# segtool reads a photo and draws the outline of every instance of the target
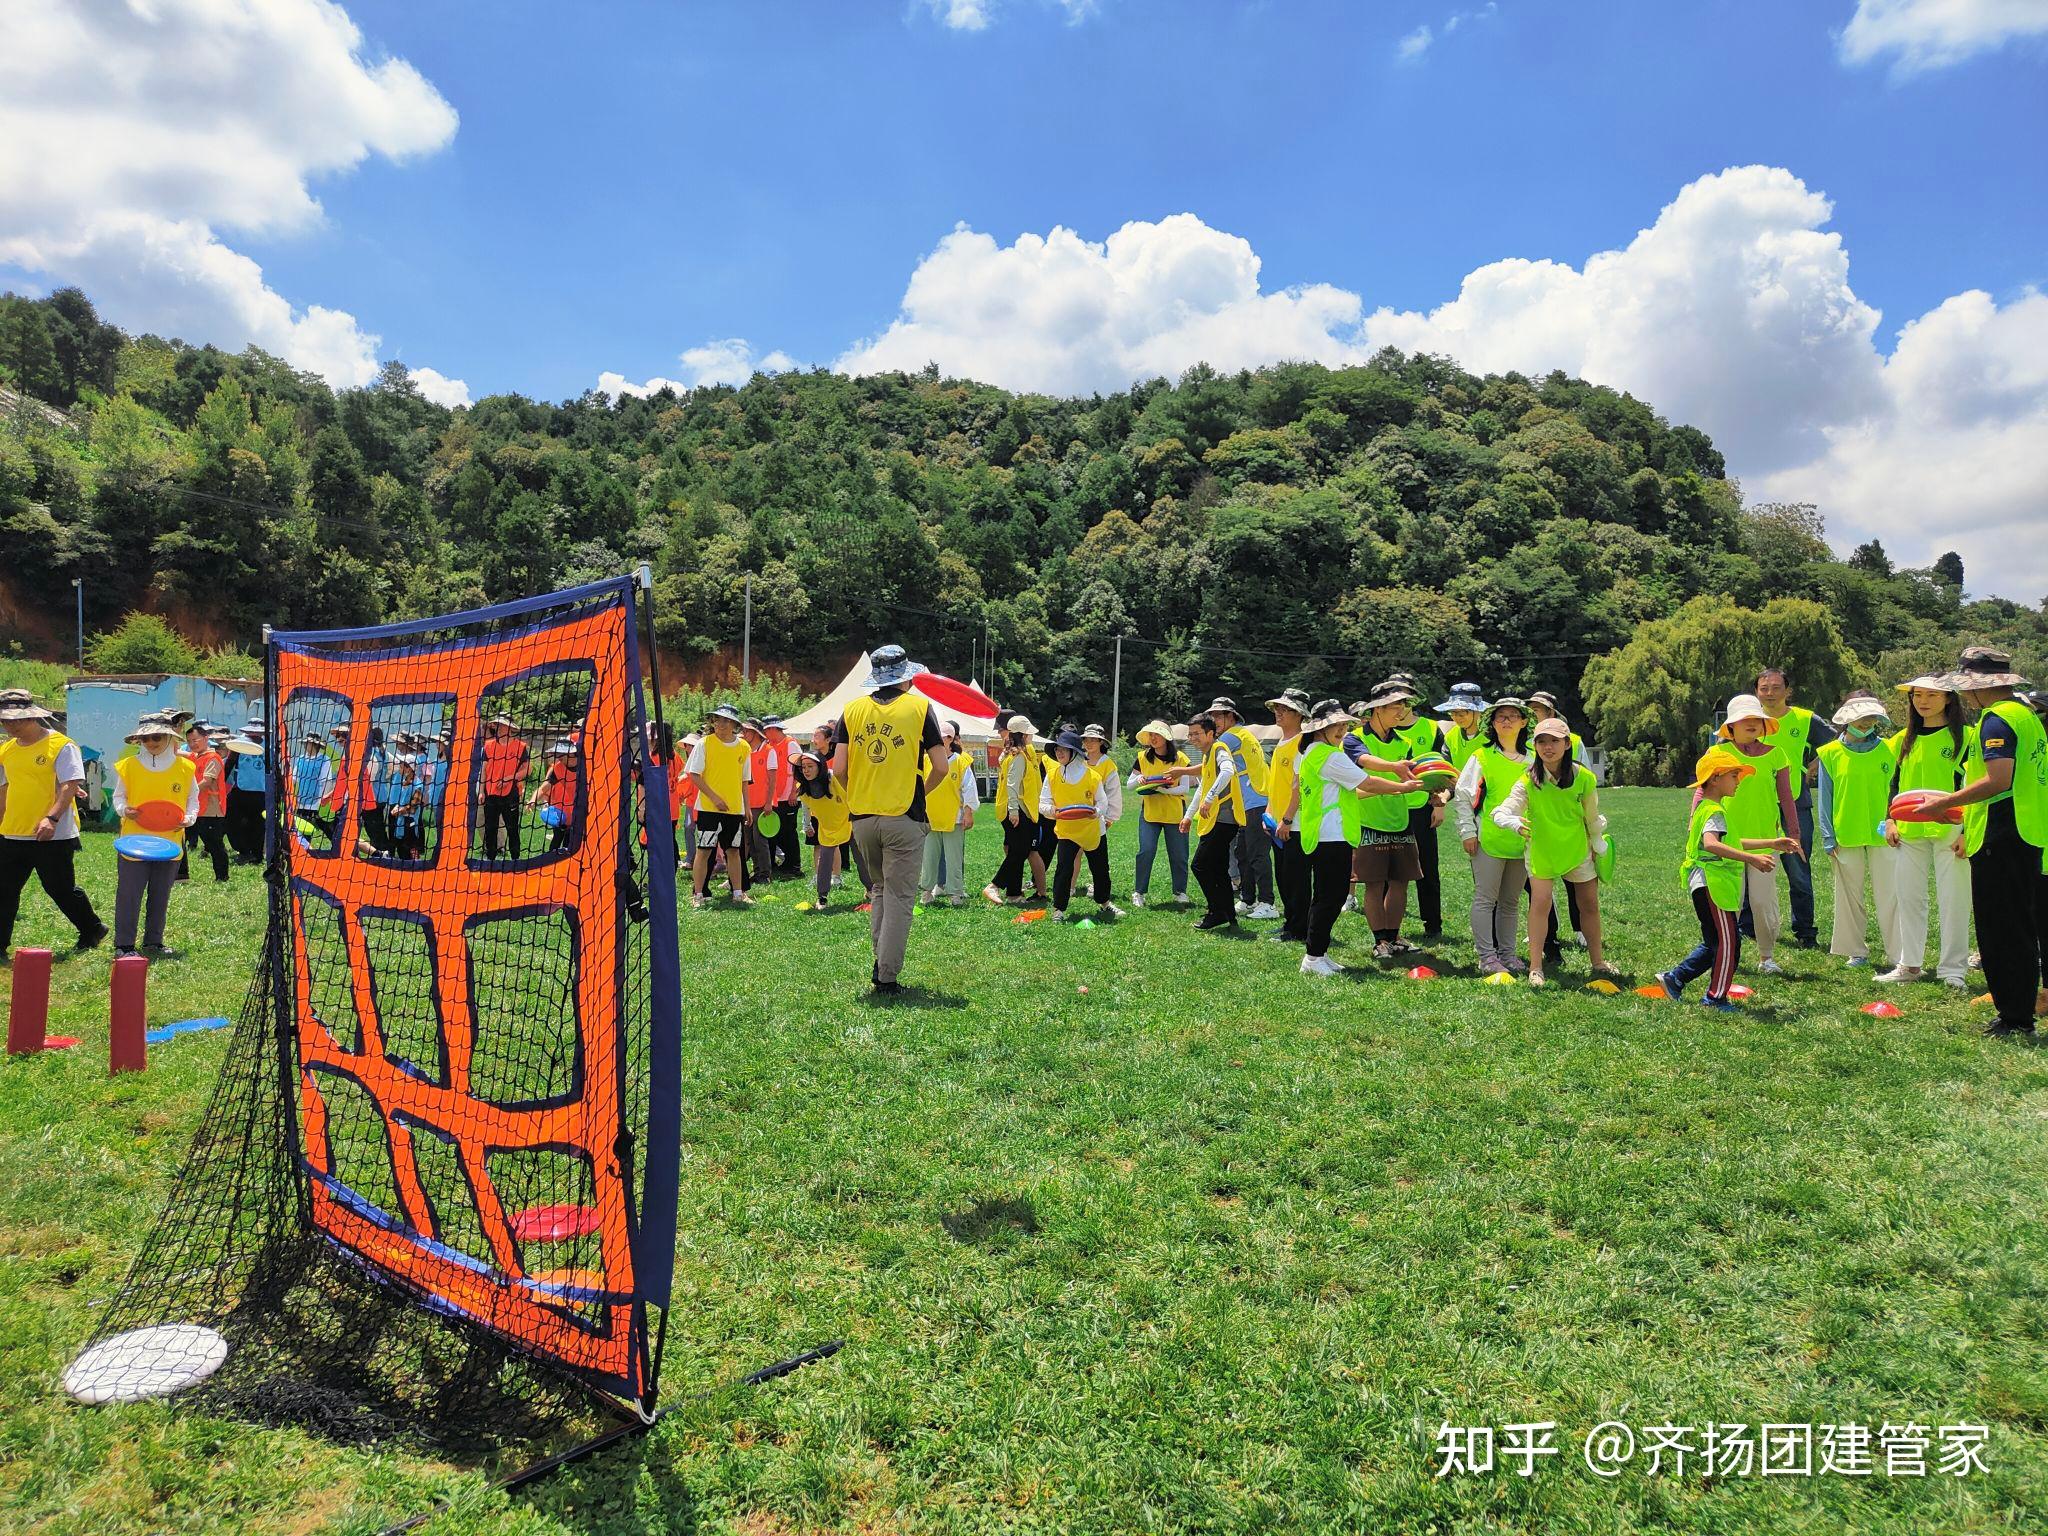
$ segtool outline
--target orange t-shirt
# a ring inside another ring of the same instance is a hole
[[[500,796],[518,793],[526,777],[529,755],[525,742],[516,736],[493,737],[483,744],[482,788],[485,795]]]
[[[225,816],[227,786],[226,765],[222,754],[210,749],[192,756],[196,776],[201,780],[198,814],[203,817]],[[215,778],[210,785],[205,781],[209,765],[217,770]]]
[[[563,813],[565,817],[572,815],[575,809],[580,777],[578,770],[565,764],[558,763],[550,766],[544,801]]]

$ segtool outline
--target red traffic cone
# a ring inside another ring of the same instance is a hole
[[[1864,1004],[1860,1011],[1869,1016],[1881,1018],[1896,1018],[1902,1016],[1902,1010],[1895,1004],[1888,1001],[1879,1000]]]

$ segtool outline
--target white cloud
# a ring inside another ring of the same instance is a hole
[[[1134,220],[1098,244],[1062,227],[1043,237],[1028,233],[1002,248],[990,236],[959,226],[921,262],[911,277],[898,318],[880,335],[855,345],[834,366],[855,373],[918,369],[932,361],[947,373],[1037,392],[1081,394],[1124,387],[1137,377],[1178,374],[1198,359],[1229,369],[1289,358],[1344,362],[1357,350],[1341,333],[1355,328],[1362,311],[1357,296],[1323,285],[1277,293],[1259,291],[1260,261],[1248,243],[1183,212],[1155,223]]]
[[[683,350],[678,359],[686,371],[686,378],[674,379],[657,376],[635,384],[616,371],[600,372],[597,388],[608,395],[646,397],[666,388],[678,394],[709,385],[743,385],[757,373],[786,372],[799,366],[795,359],[778,349],[756,358],[750,344],[742,338],[723,338]]]
[[[1399,61],[1407,62],[1419,59],[1431,46],[1433,39],[1432,29],[1426,23],[1400,39],[1396,46],[1396,56]]]
[[[424,398],[450,409],[471,405],[470,389],[464,380],[449,378],[430,366],[410,370],[409,376]]]
[[[1855,12],[1838,39],[1839,54],[1846,64],[1863,65],[1892,54],[1895,73],[1902,76],[1954,65],[1980,53],[1996,49],[2010,40],[2048,34],[2048,0],[1858,0]]]
[[[1964,554],[1973,588],[2033,599],[2048,591],[2048,543],[2032,532],[2048,495],[2048,297],[2031,293],[2001,309],[1981,292],[1957,296],[1903,329],[1889,359],[1878,348],[1879,313],[1855,294],[1829,200],[1783,169],[1751,165],[1705,176],[1690,184],[1622,249],[1594,253],[1579,266],[1548,259],[1505,258],[1468,274],[1453,299],[1428,312],[1366,311],[1358,295],[1326,284],[1262,292],[1259,259],[1248,242],[1187,214],[1125,225],[1099,244],[1063,227],[1003,244],[961,225],[916,266],[892,324],[844,353],[833,365],[846,372],[913,371],[933,362],[945,373],[1030,392],[1087,395],[1205,362],[1226,371],[1286,360],[1359,363],[1383,345],[1448,354],[1476,371],[1566,372],[1634,393],[1668,418],[1707,430],[1754,495],[1819,502],[1842,546],[1880,535],[1901,562],[1923,564],[1950,546]]]
[[[977,32],[986,30],[994,19],[998,0],[925,0],[932,14],[945,26],[954,31]],[[1053,0],[1070,24],[1078,24],[1096,13],[1100,0]]]
[[[316,305],[297,308],[265,284],[260,267],[221,241],[219,229],[276,235],[314,228],[322,216],[309,182],[352,169],[373,154],[397,160],[439,149],[455,132],[456,113],[408,63],[365,58],[361,34],[343,9],[327,0],[272,0],[250,5],[218,0],[85,0],[72,6],[0,5],[0,263],[81,283],[118,323],[235,347],[252,342],[340,385],[364,384],[375,376],[377,337],[364,332],[350,314]]]

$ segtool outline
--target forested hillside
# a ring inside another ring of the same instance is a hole
[[[1901,569],[1874,543],[1836,560],[1813,508],[1745,507],[1710,439],[1631,397],[1568,378],[1476,377],[1442,358],[1384,353],[1357,369],[1290,364],[1226,377],[1202,368],[1105,397],[1055,400],[924,375],[781,374],[688,394],[546,403],[499,395],[452,412],[422,398],[395,362],[371,388],[338,392],[269,356],[122,334],[69,289],[41,300],[0,299],[0,379],[26,398],[0,420],[0,576],[25,622],[16,646],[61,657],[70,630],[71,576],[84,575],[90,629],[146,607],[209,643],[253,643],[261,624],[326,625],[419,615],[655,564],[663,647],[703,677],[739,654],[744,576],[752,574],[754,662],[834,674],[854,649],[893,639],[1044,714],[1107,715],[1116,637],[1123,636],[1122,715],[1179,714],[1220,688],[1257,700],[1285,683],[1349,696],[1398,663],[1437,683],[1472,675],[1491,688],[1549,685],[1575,704],[1587,663],[1699,595],[1815,600],[1838,632],[1849,676],[1950,649],[1959,637],[2002,639],[2036,662],[2048,645],[2042,612],[2003,602],[1965,604],[1955,556]],[[1938,554],[1938,509],[1929,508],[1929,543],[1907,561]]]

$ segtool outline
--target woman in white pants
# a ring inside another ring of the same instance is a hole
[[[1897,898],[1894,890],[1898,853],[1884,838],[1895,768],[1885,705],[1872,694],[1860,690],[1848,696],[1831,719],[1839,735],[1819,748],[1814,801],[1816,837],[1832,868],[1834,896],[1831,952],[1852,969],[1869,965],[1868,920],[1873,908],[1877,916],[1882,954],[1889,957],[1896,951]],[[1866,882],[1872,899],[1865,904]]]
[[[1526,883],[1526,839],[1492,821],[1491,812],[1501,806],[1534,761],[1524,742],[1528,711],[1522,699],[1509,697],[1491,703],[1482,714],[1479,728],[1482,744],[1463,765],[1451,802],[1462,844],[1473,864],[1474,893],[1470,920],[1478,967],[1487,974],[1524,972],[1527,967],[1517,956],[1519,902]]]
[[[1961,826],[1945,823],[1887,822],[1884,841],[1896,851],[1893,968],[1875,978],[1883,982],[1911,981],[1922,977],[1929,928],[1929,885],[1931,876],[1938,906],[1939,932],[1936,978],[1953,987],[1966,988],[1972,903],[1970,873]],[[1910,698],[1907,727],[1889,740],[1896,759],[1892,793],[1925,788],[1948,794],[1960,786],[1967,738],[1962,703],[1946,675],[1921,676],[1900,687]]]

